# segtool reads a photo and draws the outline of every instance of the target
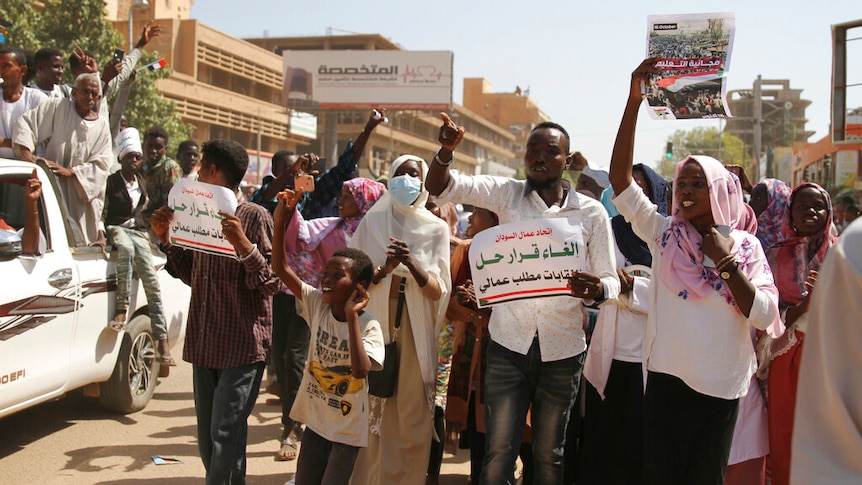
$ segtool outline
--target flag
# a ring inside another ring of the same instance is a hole
[[[675,93],[682,89],[693,85],[718,79],[720,76],[718,71],[712,71],[708,72],[702,72],[672,76],[666,76],[656,81],[659,86]]]
[[[152,71],[158,70],[166,66],[166,60],[163,58],[161,58],[137,70],[139,71],[144,69],[148,69]]]

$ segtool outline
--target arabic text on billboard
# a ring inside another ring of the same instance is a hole
[[[450,109],[452,105],[452,70],[453,54],[449,51],[284,51],[284,78],[282,101],[288,108],[332,108],[351,109],[375,107],[425,109]]]

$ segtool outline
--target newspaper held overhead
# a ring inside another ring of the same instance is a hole
[[[647,57],[658,57],[657,67],[662,71],[651,78],[649,86],[645,86],[645,96],[648,104],[650,116],[655,119],[689,119],[731,117],[726,100],[726,74],[729,69],[735,26],[734,13],[707,13],[703,14],[660,15],[648,16]]]

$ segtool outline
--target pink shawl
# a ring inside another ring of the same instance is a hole
[[[674,177],[674,194],[678,193],[676,183],[680,171],[687,162],[694,161],[700,165],[707,179],[711,209],[715,225],[729,225],[734,243],[732,251],[741,271],[760,289],[767,283],[772,284],[772,278],[758,240],[749,232],[752,214],[747,212],[738,178],[732,174],[716,159],[706,156],[689,156],[677,164]],[[666,286],[683,299],[691,298],[698,299],[703,298],[717,290],[730,304],[736,306],[729,288],[718,277],[716,271],[703,267],[702,237],[692,225],[680,216],[678,198],[674,196],[670,224],[659,241],[662,256],[659,269],[659,276]]]
[[[767,255],[775,277],[775,282],[779,290],[779,305],[781,309],[799,303],[805,295],[805,288],[804,283],[810,270],[818,270],[827,252],[836,239],[830,233],[833,217],[831,199],[827,191],[817,184],[808,182],[801,184],[792,191],[782,218],[781,236],[782,240],[767,251]],[[791,218],[791,209],[794,197],[800,190],[812,187],[821,193],[827,204],[827,221],[822,232],[816,235],[805,237],[798,236],[793,226]]]

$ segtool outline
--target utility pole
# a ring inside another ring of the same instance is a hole
[[[763,178],[761,171],[760,163],[762,146],[761,147],[762,137],[762,110],[761,75],[758,75],[754,83],[753,95],[754,99],[754,108],[753,112],[754,132],[753,147],[755,162],[755,183]]]

